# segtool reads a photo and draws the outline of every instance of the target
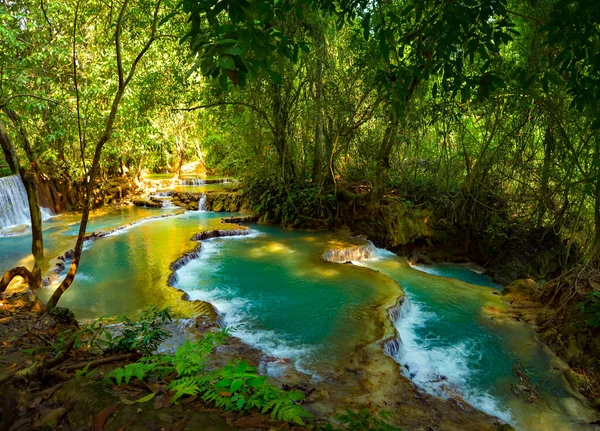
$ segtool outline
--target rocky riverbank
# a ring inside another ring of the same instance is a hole
[[[582,309],[574,303],[568,304],[562,308],[555,307],[542,299],[547,289],[551,289],[553,285],[541,287],[536,281],[530,279],[518,279],[506,286],[502,293],[503,297],[511,306],[506,311],[499,313],[500,317],[526,322],[537,332],[540,342],[547,346],[565,363],[561,366],[565,380],[572,386],[574,394],[579,394],[586,398],[590,406],[600,412],[600,394],[597,389],[600,385],[600,363],[598,359],[600,355],[600,329],[590,326]],[[491,313],[498,313],[498,310],[487,310]]]

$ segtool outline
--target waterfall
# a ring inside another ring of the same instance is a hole
[[[206,211],[208,210],[207,205],[207,198],[206,194],[202,194],[199,200],[198,205],[198,211]]]
[[[395,305],[388,309],[388,315],[396,331],[396,336],[389,339],[384,343],[384,352],[389,356],[393,358],[398,362],[401,363],[403,357],[406,352],[398,329],[401,320],[405,318],[411,310],[411,303],[407,297],[403,297],[398,299]]]
[[[205,183],[205,181],[201,179],[183,179],[179,181],[181,185],[194,186],[204,185]]]
[[[324,252],[320,259],[330,262],[342,263],[350,261],[359,261],[373,259],[376,253],[374,246],[370,242],[366,245],[345,247],[345,248],[334,249]]]
[[[30,218],[27,194],[25,188],[19,175],[14,175],[6,177],[0,178],[0,228],[5,228],[16,225],[30,224]],[[42,218],[44,221],[52,216],[51,212],[45,208],[41,208]]]

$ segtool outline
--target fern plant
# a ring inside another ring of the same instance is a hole
[[[365,409],[359,411],[355,411],[348,409],[346,414],[337,416],[336,418],[340,423],[344,425],[344,428],[333,428],[331,424],[327,424],[321,431],[325,431],[398,431],[402,430],[393,426],[388,423],[392,416],[392,413],[388,411],[381,411],[374,415]]]
[[[162,342],[168,338],[168,331],[164,328],[164,324],[172,320],[169,313],[169,307],[161,310],[154,306],[145,307],[138,320],[132,320],[124,316],[121,317],[123,328],[122,333],[109,339],[109,350],[120,351],[136,351],[146,355],[150,354],[155,351]]]
[[[254,409],[270,414],[275,419],[304,425],[306,419],[312,416],[297,403],[303,399],[302,393],[295,391],[285,391],[268,383],[265,376],[258,376],[255,368],[250,366],[244,361],[211,371],[206,370],[207,359],[217,346],[224,343],[229,335],[228,330],[215,333],[206,333],[201,339],[194,343],[187,341],[172,355],[145,356],[136,362],[114,370],[106,378],[118,384],[129,383],[132,379],[145,380],[151,377],[164,378],[175,373],[176,375],[166,387],[172,394],[171,403],[175,403],[183,396],[200,396],[203,401],[230,411],[246,411]]]

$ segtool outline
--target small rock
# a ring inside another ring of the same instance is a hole
[[[59,407],[59,408],[51,410],[42,415],[34,424],[34,428],[40,428],[46,426],[53,426],[64,416],[67,411],[67,409],[63,407]]]

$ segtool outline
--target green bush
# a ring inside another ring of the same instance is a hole
[[[153,306],[144,307],[139,319],[135,320],[122,316],[115,319],[108,316],[101,317],[89,324],[82,325],[77,331],[67,330],[60,334],[54,346],[55,354],[70,347],[76,351],[82,349],[98,353],[125,352],[137,352],[147,356],[155,351],[158,347],[168,336],[168,331],[164,329],[164,324],[171,320],[168,307],[161,310]],[[121,325],[122,329],[115,336],[107,327]]]
[[[215,333],[206,333],[201,339],[194,343],[187,341],[172,355],[147,356],[137,362],[115,370],[106,377],[120,385],[123,381],[127,383],[132,379],[144,380],[152,377],[161,379],[176,372],[176,377],[165,387],[173,393],[172,404],[184,396],[198,396],[204,401],[226,410],[235,411],[259,410],[263,413],[270,413],[271,417],[279,420],[292,422],[303,425],[305,420],[312,416],[297,404],[304,396],[296,391],[285,391],[266,382],[266,377],[257,375],[255,368],[250,366],[244,361],[207,372],[205,368],[209,356],[217,346],[223,343],[228,336],[226,331]]]
[[[592,292],[591,294],[587,295],[581,306],[582,311],[586,314],[586,322],[590,327],[595,328],[600,328],[600,292]]]
[[[322,430],[327,431],[365,431],[369,430],[374,431],[401,431],[401,429],[393,426],[387,422],[391,419],[392,413],[387,411],[381,411],[376,415],[371,414],[368,410],[364,409],[356,412],[348,409],[346,414],[337,416],[336,418],[345,428],[334,428],[329,424]]]
[[[323,188],[317,187],[302,179],[286,184],[277,172],[265,172],[246,179],[247,186],[243,194],[254,206],[253,210],[270,221],[277,222],[289,227],[328,227],[333,223],[336,212],[336,196]]]

